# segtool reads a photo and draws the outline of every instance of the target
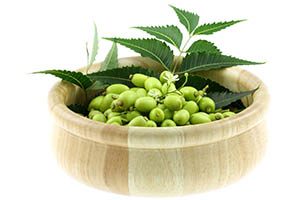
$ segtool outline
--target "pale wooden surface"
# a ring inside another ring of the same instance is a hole
[[[260,160],[265,148],[266,139],[265,120],[264,116],[268,105],[268,93],[264,84],[252,74],[239,68],[232,68],[204,73],[202,74],[235,91],[249,90],[260,86],[252,98],[242,100],[247,105],[252,104],[246,109],[233,117],[206,124],[169,128],[122,127],[100,123],[90,120],[70,111],[65,105],[81,101],[83,95],[79,88],[67,83],[60,83],[54,86],[49,95],[49,107],[55,119],[54,132],[54,147],[58,162],[69,174],[90,185],[101,189],[128,195],[159,196],[179,195],[204,191],[223,186],[236,180],[245,174]],[[120,59],[121,65],[136,64],[160,70],[159,65],[149,59],[138,57]],[[92,70],[97,70],[100,65],[93,65]]]

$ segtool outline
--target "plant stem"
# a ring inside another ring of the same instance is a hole
[[[185,49],[188,44],[193,36],[193,35],[190,34],[189,37],[183,46],[182,49],[179,49],[179,53],[180,51],[178,58],[180,59],[183,53],[185,53]],[[177,59],[174,65],[174,67],[172,71],[173,75],[174,74],[179,63],[178,59]]]

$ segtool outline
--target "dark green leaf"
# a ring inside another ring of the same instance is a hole
[[[157,61],[167,70],[169,70],[174,58],[173,52],[165,43],[155,39],[132,39],[112,38],[104,38],[106,39],[118,43],[131,49],[138,53],[139,53],[144,57],[149,57]]]
[[[185,26],[189,33],[192,33],[198,24],[199,20],[199,16],[196,14],[180,9],[175,7],[171,5],[169,6],[172,7],[176,13],[178,17],[180,22]]]
[[[197,27],[193,34],[196,35],[204,34],[205,35],[213,34],[215,32],[219,31],[235,24],[246,20],[237,20],[235,21],[222,22],[212,23],[204,24]]]
[[[92,82],[88,76],[80,72],[63,70],[46,70],[44,71],[34,72],[34,74],[41,73],[46,74],[50,74],[60,78],[63,80],[70,82],[84,89],[85,89],[91,86],[92,84]]]
[[[215,102],[216,104],[216,108],[221,108],[225,106],[229,105],[234,102],[235,102],[240,99],[249,95],[253,94],[257,89],[253,89],[255,90],[241,92],[237,93],[230,92],[226,91],[222,92],[216,92],[208,93],[208,96],[212,98]]]
[[[116,43],[114,42],[104,61],[101,65],[100,71],[103,71],[111,69],[118,68],[118,52]]]
[[[85,106],[78,104],[73,104],[66,106],[71,110],[76,113],[81,114],[84,116],[87,116],[88,115],[88,111],[86,107],[87,106]]]
[[[188,72],[195,72],[207,70],[224,68],[229,67],[240,65],[249,65],[262,64],[264,63],[255,62],[244,60],[229,56],[218,54],[214,54],[203,52],[199,53],[192,53],[187,55],[183,60],[180,70],[181,73]]]
[[[108,70],[99,72],[96,72],[88,75],[93,81],[97,82],[90,87],[93,87],[93,90],[102,89],[108,85],[116,83],[120,83],[125,84],[133,88],[133,84],[132,84],[130,79],[130,75],[137,73],[140,73],[145,74],[149,76],[153,76],[157,77],[158,75],[153,71],[149,69],[144,68],[140,67],[133,66],[129,67],[125,67]]]
[[[221,51],[211,42],[204,40],[198,40],[194,42],[187,51],[187,52],[191,53],[196,52],[201,52],[212,53],[221,54]]]
[[[173,45],[179,49],[181,45],[182,39],[182,34],[177,26],[172,25],[170,25],[165,26],[160,26],[142,27],[133,27],[142,30],[154,36],[159,39],[163,40]]]

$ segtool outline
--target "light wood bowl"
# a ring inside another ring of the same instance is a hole
[[[247,108],[235,116],[206,124],[167,128],[159,127],[155,128],[116,126],[93,121],[77,114],[68,109],[66,105],[83,102],[84,98],[83,92],[72,84],[61,82],[55,85],[49,94],[49,106],[54,118],[54,147],[59,164],[72,176],[90,185],[103,190],[129,195],[154,196],[173,196],[205,191],[227,185],[243,176],[260,160],[265,149],[266,139],[266,126],[265,113],[268,105],[269,97],[266,87],[261,80],[249,72],[236,67],[215,71],[211,71],[201,74],[216,81],[234,91],[251,90],[260,86],[253,96],[242,99]],[[135,57],[119,59],[120,65],[124,66],[133,64],[160,70],[161,66],[147,58]],[[92,65],[91,71],[99,70],[100,64]]]

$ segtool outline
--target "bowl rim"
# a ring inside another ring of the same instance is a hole
[[[48,99],[50,111],[54,117],[55,125],[76,136],[99,143],[121,147],[140,148],[144,149],[169,148],[175,148],[188,147],[208,144],[224,140],[241,134],[253,128],[264,120],[265,113],[268,107],[269,97],[268,91],[264,83],[255,75],[245,70],[238,67],[233,67],[214,71],[213,73],[223,73],[227,74],[234,73],[239,73],[238,84],[247,84],[245,77],[254,84],[259,87],[253,95],[253,100],[252,104],[242,111],[234,116],[224,119],[204,124],[180,126],[176,127],[157,127],[153,128],[145,127],[137,127],[119,126],[96,122],[80,115],[79,115],[67,108],[65,104],[68,92],[75,89],[77,87],[67,82],[60,82],[54,85],[49,94]],[[121,62],[127,60],[138,61],[143,66],[157,65],[158,64],[146,58],[140,57],[126,57],[118,60]],[[97,63],[92,67],[99,67],[102,63]]]

